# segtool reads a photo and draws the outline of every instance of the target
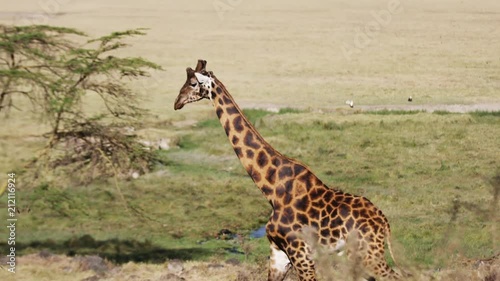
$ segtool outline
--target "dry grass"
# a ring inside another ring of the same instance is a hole
[[[208,262],[181,261],[175,260],[167,261],[163,264],[144,264],[131,262],[120,265],[115,265],[95,256],[71,257],[46,254],[32,254],[18,258],[18,270],[15,274],[15,280],[20,281],[77,281],[147,281],[160,281],[203,280],[209,281],[230,280],[246,281],[263,280],[267,273],[265,269],[254,264]],[[12,280],[12,273],[1,270],[0,275],[1,280]]]
[[[18,271],[15,275],[15,280],[20,281],[130,281],[170,281],[195,280],[217,281],[221,280],[250,281],[264,280],[267,275],[266,264],[254,264],[227,262],[207,262],[171,260],[161,264],[144,264],[131,262],[120,265],[115,265],[96,256],[85,256],[69,257],[42,253],[23,256],[18,259]],[[422,272],[412,271],[413,276],[407,280],[424,281],[455,281],[459,280],[476,281],[497,281],[500,276],[500,259],[498,258],[491,260],[466,261],[460,267],[433,272],[427,271]],[[347,262],[345,258],[327,255],[317,257],[320,280],[357,280],[352,278],[357,275],[357,268]],[[1,280],[12,280],[12,273],[1,270],[0,275]],[[289,281],[298,280],[292,271],[285,280]]]
[[[172,102],[185,76],[184,69],[194,64],[197,58],[207,59],[209,68],[219,75],[233,93],[241,93],[239,101],[245,105],[285,104],[293,107],[304,106],[314,108],[342,105],[346,99],[352,99],[359,104],[403,104],[409,95],[413,95],[417,104],[499,102],[500,72],[500,31],[497,27],[499,22],[500,4],[496,0],[463,1],[459,4],[451,0],[436,2],[400,1],[402,11],[392,16],[363,48],[356,47],[356,38],[374,19],[372,12],[379,13],[387,9],[388,0],[337,1],[333,3],[322,1],[304,4],[281,0],[277,1],[193,1],[188,4],[176,1],[125,1],[109,0],[104,3],[95,0],[82,3],[67,1],[58,8],[59,14],[46,18],[48,24],[76,27],[95,35],[142,26],[150,28],[149,36],[135,40],[129,54],[144,56],[167,69],[139,86],[150,100],[148,106],[161,116],[181,118],[179,114],[173,114]],[[14,2],[2,4],[1,22],[12,23],[16,12],[22,18],[16,21],[23,24],[22,16],[28,13],[44,13],[37,0],[20,3]],[[214,8],[215,2],[238,3],[221,17]],[[350,60],[343,54],[342,45],[354,50]]]

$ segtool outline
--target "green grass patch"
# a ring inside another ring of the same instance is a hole
[[[268,115],[273,114],[273,112],[261,109],[245,109],[244,108],[243,113],[252,124],[254,124],[259,120],[263,118]]]
[[[445,110],[436,110],[432,112],[433,114],[440,115],[445,115],[458,114],[456,113]]]
[[[203,128],[212,128],[219,127],[221,126],[219,120],[216,118],[211,118],[209,119],[203,120],[198,122],[197,125],[198,127]]]
[[[284,108],[280,108],[278,113],[281,114],[288,114],[286,113],[294,114],[303,113],[306,111],[294,108],[286,107]]]
[[[195,142],[193,137],[190,135],[185,135],[180,138],[178,145],[181,149],[190,150],[194,149],[200,146],[199,145],[199,144]]]
[[[500,117],[500,111],[476,111],[469,113],[471,116],[478,117]]]
[[[362,114],[385,115],[412,115],[427,112],[424,110],[394,110],[384,109],[382,110],[376,110],[363,112]]]

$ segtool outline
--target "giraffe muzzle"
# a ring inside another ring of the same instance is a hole
[[[185,104],[187,99],[185,98],[178,97],[175,102],[174,105],[174,110],[179,110],[183,108]]]

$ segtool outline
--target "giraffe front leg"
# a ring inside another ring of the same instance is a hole
[[[271,255],[270,256],[268,276],[268,281],[283,281],[291,267],[291,264],[289,259],[285,252],[279,249],[275,243],[270,240]]]

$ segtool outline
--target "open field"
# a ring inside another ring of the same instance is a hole
[[[432,271],[441,268],[454,268],[464,263],[473,265],[498,253],[498,202],[494,200],[494,191],[498,192],[498,157],[494,157],[500,144],[500,130],[498,113],[457,114],[412,112],[392,112],[356,113],[355,109],[333,113],[292,112],[279,114],[249,109],[248,114],[262,133],[278,149],[286,154],[303,160],[326,182],[345,191],[366,196],[383,210],[390,220],[397,248],[396,255],[404,265],[418,271]],[[191,126],[179,128],[177,124],[165,125],[164,129],[176,133],[179,147],[162,153],[163,161],[155,172],[130,182],[120,182],[118,191],[112,180],[83,187],[69,186],[63,190],[47,186],[34,191],[20,191],[21,203],[19,253],[37,253],[44,249],[52,253],[74,255],[98,254],[115,263],[139,262],[160,263],[173,259],[223,262],[231,259],[253,263],[264,264],[268,253],[266,238],[250,239],[248,233],[266,222],[270,211],[268,204],[246,175],[233,153],[217,120],[212,118],[202,120]],[[240,236],[230,240],[219,239],[218,231],[227,228]],[[197,265],[207,266],[206,262]]]
[[[52,7],[35,0],[1,3],[0,23],[35,23],[74,27],[94,36],[137,27],[149,27],[148,35],[130,41],[131,45],[123,55],[142,56],[163,66],[166,71],[153,73],[152,77],[132,86],[147,98],[143,105],[152,111],[140,130],[149,138],[170,138],[177,147],[158,152],[161,159],[152,173],[131,181],[106,181],[78,187],[68,181],[62,189],[46,184],[34,190],[19,189],[17,194],[20,210],[17,235],[19,262],[17,280],[182,280],[264,280],[266,275],[268,248],[266,238],[250,238],[249,234],[267,221],[271,209],[240,165],[208,101],[186,106],[181,112],[173,112],[173,102],[185,78],[185,67],[193,67],[198,58],[206,59],[209,67],[226,86],[268,142],[284,154],[302,160],[329,186],[367,197],[384,212],[390,221],[399,262],[424,280],[461,280],[484,280],[500,267],[498,259],[482,262],[499,253],[500,130],[500,2],[494,0],[472,1],[400,1],[397,11],[391,13],[387,1],[316,1],[305,4],[287,1],[191,1],[187,5],[177,1],[54,1]],[[25,106],[21,111],[13,110],[8,118],[0,115],[0,180],[4,181],[8,171],[16,171],[21,184],[24,164],[44,145],[41,136],[45,129]],[[108,261],[90,267],[84,255],[99,255]],[[7,231],[0,227],[0,255],[5,256]],[[181,260],[185,268],[181,275],[167,266],[173,260]],[[218,234],[223,228],[232,231],[236,237],[222,237]],[[12,280],[8,272],[0,271],[0,280]],[[0,209],[0,221],[6,222],[6,207]],[[356,101],[353,110],[344,104],[346,100]],[[94,102],[90,97],[86,103],[91,111]],[[414,100],[410,108],[407,98],[411,95]]]

